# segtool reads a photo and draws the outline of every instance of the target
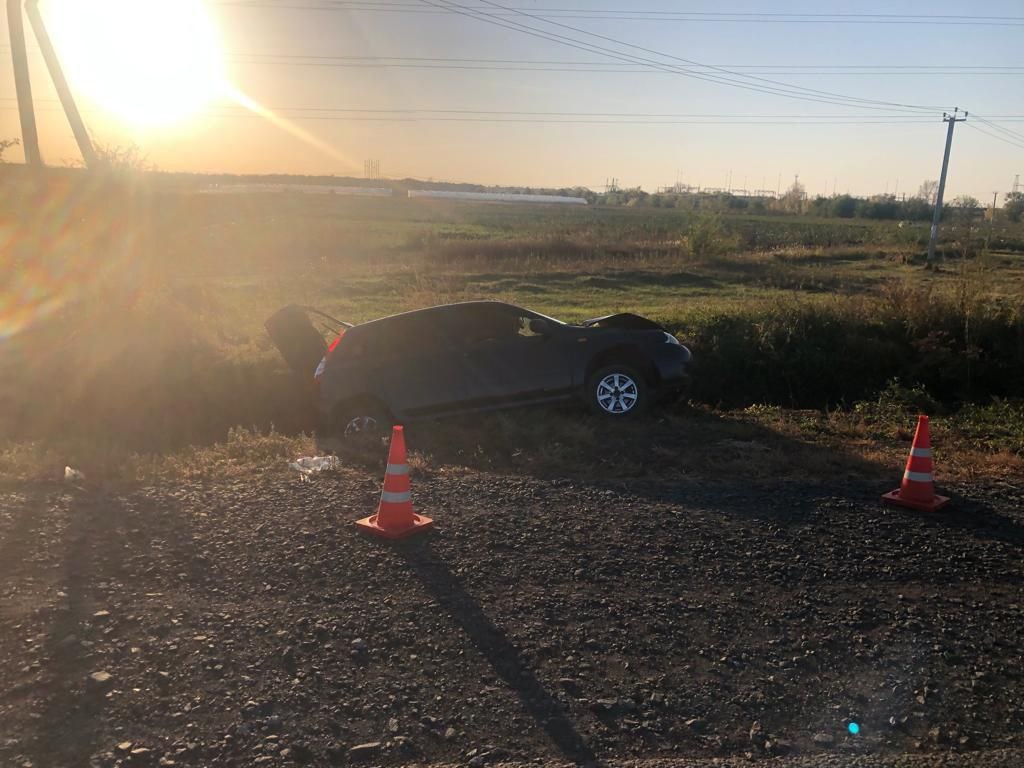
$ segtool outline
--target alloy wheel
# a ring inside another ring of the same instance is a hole
[[[610,373],[599,381],[596,388],[596,396],[597,402],[601,409],[607,413],[619,415],[627,413],[635,407],[639,397],[639,389],[634,379],[624,373]]]

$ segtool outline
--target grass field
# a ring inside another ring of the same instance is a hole
[[[152,473],[156,456],[193,444],[223,443],[233,425],[285,433],[271,441],[279,454],[301,449],[292,436],[309,427],[301,396],[262,328],[263,319],[285,303],[311,304],[353,322],[447,301],[496,297],[571,321],[619,310],[646,314],[677,333],[696,354],[690,407],[666,416],[681,429],[696,426],[726,440],[862,441],[861,454],[896,447],[914,410],[948,415],[947,429],[973,459],[964,464],[1013,471],[1024,449],[1020,399],[1024,390],[1024,253],[1012,249],[1024,233],[1002,222],[993,230],[948,226],[941,269],[921,268],[926,226],[779,216],[709,216],[683,210],[530,207],[272,193],[218,196],[69,177],[37,186],[7,183],[0,198],[7,284],[0,319],[3,372],[0,399],[6,473],[23,477],[77,462]],[[532,438],[521,417],[490,419],[491,438],[470,429],[443,431],[457,448],[447,458],[467,465],[522,461],[558,468],[572,452],[551,447],[593,437],[602,427],[569,413],[545,426],[555,437]],[[513,460],[509,440],[527,447]],[[267,440],[248,435],[242,442],[267,446]],[[986,235],[1001,248],[980,248]]]

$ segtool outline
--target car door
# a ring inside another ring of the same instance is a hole
[[[403,414],[411,416],[424,415],[455,408],[464,397],[464,360],[462,349],[453,344],[441,324],[438,310],[429,310],[386,319],[380,322],[388,324],[376,334],[377,352],[375,378],[379,381],[387,402],[396,415]]]
[[[566,338],[561,326],[548,322],[546,331],[541,333],[531,329],[531,321],[540,319],[538,315],[507,305],[495,304],[471,306],[456,319],[465,327],[460,342],[463,349],[464,391],[468,404],[481,405],[556,397],[569,391],[571,387],[570,362],[565,348]]]

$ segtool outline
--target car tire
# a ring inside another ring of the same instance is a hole
[[[646,380],[635,368],[622,364],[612,364],[595,371],[589,378],[586,387],[586,396],[589,408],[601,416],[617,419],[633,418],[643,414],[649,406],[650,394]]]
[[[341,404],[334,409],[329,420],[328,430],[331,437],[349,440],[377,440],[387,435],[391,428],[393,420],[387,408],[373,400],[358,400]]]

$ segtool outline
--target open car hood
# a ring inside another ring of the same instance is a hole
[[[665,330],[662,326],[644,317],[631,313],[617,313],[587,320],[580,323],[584,327],[609,328],[623,330]]]

